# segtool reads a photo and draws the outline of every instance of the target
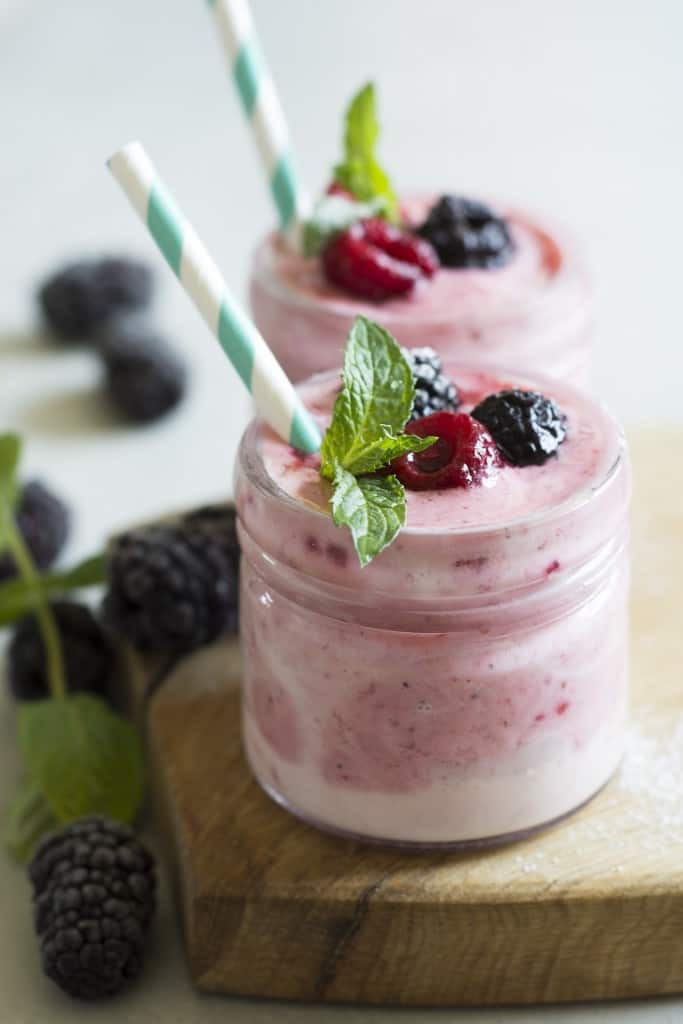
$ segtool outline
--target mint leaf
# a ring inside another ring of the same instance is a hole
[[[0,627],[11,624],[56,594],[100,584],[105,580],[106,558],[102,555],[97,555],[84,560],[69,570],[46,573],[34,579],[13,578],[0,585]]]
[[[4,831],[4,842],[11,855],[20,862],[25,863],[30,859],[37,843],[45,833],[57,828],[59,824],[38,786],[28,776],[24,776],[7,810]]]
[[[62,823],[89,814],[97,813],[130,823],[139,809],[143,793],[143,762],[140,741],[132,725],[110,710],[102,699],[86,694],[71,694],[62,699],[49,699],[25,704],[19,709],[18,726],[19,742],[27,770],[54,816]]]
[[[359,472],[354,467],[363,464],[363,452],[378,441],[399,434],[410,417],[414,396],[414,383],[410,368],[397,343],[385,329],[365,318],[357,317],[349,334],[345,351],[342,389],[335,402],[332,421],[323,439],[321,450],[321,475],[332,481],[337,464],[353,472]]]
[[[360,220],[380,216],[386,212],[386,200],[379,198],[363,203],[355,201],[342,195],[326,195],[315,206],[311,216],[303,225],[302,243],[304,257],[309,258],[317,256],[336,236]]]
[[[405,522],[406,509],[404,488],[395,476],[356,478],[352,473],[338,466],[334,478],[334,490],[332,500],[332,514],[336,526],[347,526],[350,530],[361,567],[365,566],[378,554],[389,545]]]
[[[346,188],[359,200],[366,201],[381,198],[384,202],[388,220],[398,219],[398,201],[390,179],[377,159],[375,150],[379,134],[374,84],[368,82],[354,97],[347,111],[344,141],[344,160],[334,168],[334,180]]]
[[[356,476],[371,473],[387,465],[395,459],[409,452],[420,452],[431,446],[438,438],[434,436],[422,437],[415,435],[404,434],[397,437],[383,437],[369,444],[345,467]]]

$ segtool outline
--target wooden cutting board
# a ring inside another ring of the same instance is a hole
[[[197,986],[207,991],[305,1000],[423,1005],[525,1003],[617,998],[683,991],[683,592],[683,433],[657,431],[632,437],[636,479],[632,637],[633,714],[627,756],[620,775],[582,812],[544,834],[508,847],[479,853],[410,853],[355,844],[316,832],[275,806],[252,780],[241,753],[239,719],[239,652],[229,642],[205,649],[170,669],[130,657],[135,692],[155,691],[137,706],[145,712],[154,793],[176,876],[190,968]]]

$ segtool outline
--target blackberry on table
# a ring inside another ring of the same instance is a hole
[[[186,391],[187,371],[184,363],[159,334],[136,320],[121,320],[116,322],[100,336],[99,350],[104,364],[106,387],[114,403],[130,421],[147,422],[155,420],[166,414],[180,402]]]
[[[485,426],[493,437],[502,455],[512,464],[517,466],[540,465],[556,454],[567,433],[566,418],[551,399],[537,392],[512,389],[488,396],[473,409],[471,415]]]
[[[508,262],[514,252],[514,245],[508,225],[504,219],[497,216],[483,203],[452,195],[443,195],[429,211],[426,220],[417,229],[418,234],[429,241],[435,249],[443,266],[454,268],[491,268],[501,266]]]
[[[140,650],[185,653],[212,642],[222,633],[233,632],[237,629],[239,585],[239,550],[234,509],[226,506],[199,510],[178,523],[151,526],[122,535],[114,543],[110,554],[108,570],[108,589],[104,604],[105,619],[114,630]]]
[[[24,485],[21,490],[15,513],[16,522],[37,568],[42,570],[50,567],[56,559],[65,543],[69,532],[69,512],[63,501],[39,481],[31,481]],[[6,551],[0,554],[0,581],[16,574],[16,568],[12,556]]]
[[[55,335],[65,340],[83,340],[114,317],[126,311],[139,310],[148,305],[152,295],[153,275],[148,266],[140,261],[128,258],[109,257],[81,261],[67,265],[48,279],[41,287],[38,298],[45,320]]]
[[[94,816],[81,819],[45,838],[39,846],[29,867],[33,890],[35,928],[40,941],[43,968],[46,974],[72,997],[91,1000],[113,995],[130,983],[141,971],[148,928],[155,909],[156,874],[152,856],[125,825]]]
[[[61,641],[68,690],[106,694],[113,673],[114,651],[104,631],[88,607],[74,602],[58,601],[51,604]],[[37,700],[49,696],[50,692],[42,635],[35,617],[32,613],[19,621],[9,645],[7,667],[9,689],[16,700]]]
[[[455,383],[442,373],[442,359],[430,346],[403,350],[410,365],[415,383],[415,396],[410,420],[414,420],[442,411],[454,411],[460,406],[460,401]]]

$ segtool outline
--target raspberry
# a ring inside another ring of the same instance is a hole
[[[487,397],[472,410],[472,416],[486,427],[506,460],[515,466],[541,465],[557,452],[566,435],[566,418],[550,398],[536,392],[517,390],[506,390]]]
[[[149,304],[153,286],[152,273],[146,265],[136,260],[120,258],[106,258],[83,261],[66,266],[46,281],[40,290],[38,298],[45,320],[56,336],[66,340],[83,339],[122,312],[140,309]]]
[[[155,909],[156,872],[152,856],[126,826],[100,817],[82,818],[46,837],[39,846],[28,869],[33,889],[35,929],[39,937],[44,971],[63,991],[76,998],[90,1000],[111,996],[127,986],[141,971],[148,928]]]
[[[68,536],[70,514],[64,503],[39,481],[31,481],[23,486],[15,514],[18,527],[37,567],[42,570],[50,567],[58,556]],[[0,581],[16,574],[14,559],[5,551],[0,556]]]
[[[328,280],[355,295],[376,301],[408,294],[419,280],[432,276],[438,265],[436,254],[428,243],[378,219],[373,219],[355,223],[331,242],[323,252],[323,268]]]
[[[433,245],[443,266],[451,267],[470,267],[489,268],[504,265],[511,258],[514,248],[508,225],[502,218],[495,216],[489,208],[480,202],[446,194],[430,210],[424,223],[417,229],[417,233]]]
[[[67,686],[70,691],[83,691],[106,695],[114,667],[114,651],[104,631],[87,607],[74,602],[58,601],[51,604],[62,646]],[[33,614],[19,620],[8,649],[8,685],[16,700],[37,700],[50,696],[42,634]]]
[[[441,489],[452,487],[468,487],[479,484],[493,476],[502,462],[494,441],[486,430],[466,413],[438,412],[411,422],[405,428],[406,432],[420,436],[435,436],[439,439],[430,447],[421,453],[410,453],[399,458],[392,464],[392,468],[401,482],[410,489],[419,490]]]
[[[150,422],[166,414],[180,402],[186,390],[187,376],[186,367],[164,338],[135,319],[115,321],[100,337],[100,352],[106,370],[106,386],[113,401],[126,418],[134,422]]]
[[[442,360],[435,350],[429,347],[403,350],[411,368],[415,384],[415,395],[411,417],[414,420],[439,411],[455,411],[461,402],[454,382],[442,373]]]
[[[326,189],[326,195],[337,195],[352,200],[356,198],[350,190],[336,181],[331,181]]]

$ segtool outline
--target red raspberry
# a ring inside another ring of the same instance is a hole
[[[326,195],[338,195],[353,200],[356,198],[350,190],[336,181],[332,180],[326,188]]]
[[[438,412],[411,422],[406,426],[405,431],[420,436],[435,436],[439,438],[431,447],[420,453],[410,453],[394,461],[392,468],[401,482],[408,488],[416,490],[440,489],[451,487],[469,487],[481,483],[495,474],[502,463],[498,450],[492,437],[483,426],[466,413]]]
[[[438,260],[430,244],[380,220],[372,219],[354,224],[331,242],[323,252],[323,268],[328,280],[356,295],[376,301],[409,293],[420,279],[432,276],[438,265]]]

